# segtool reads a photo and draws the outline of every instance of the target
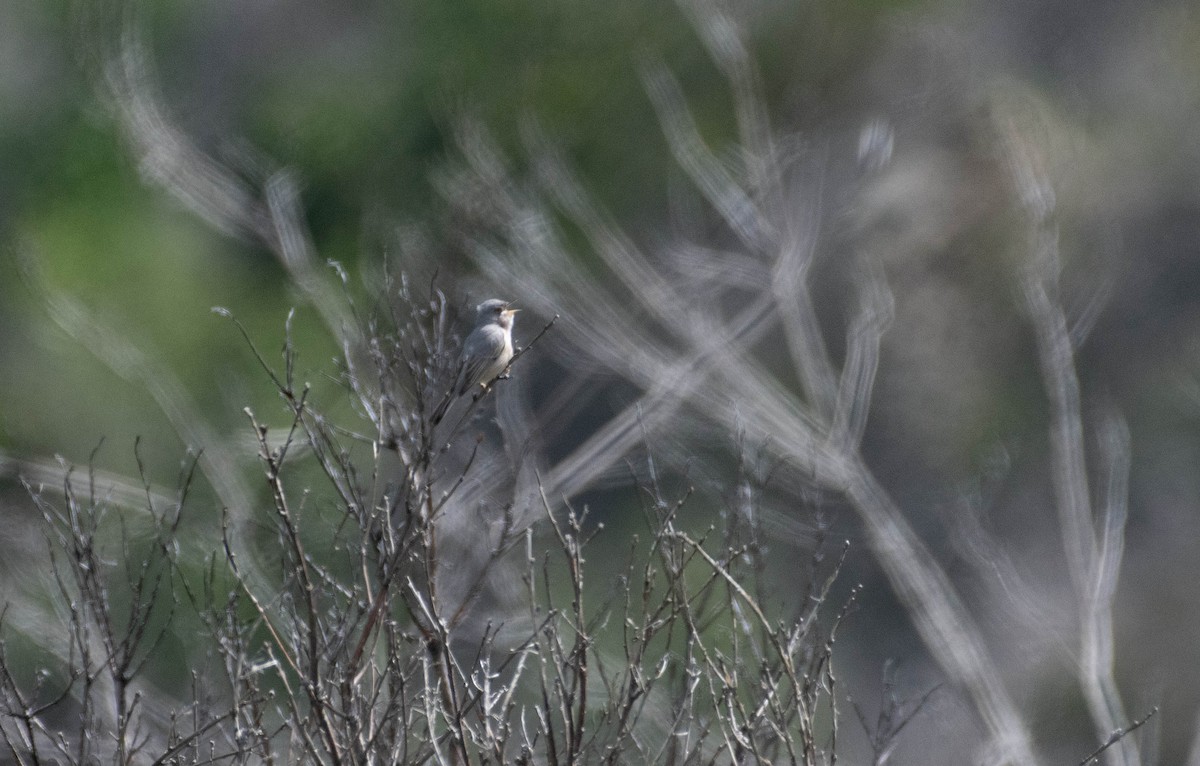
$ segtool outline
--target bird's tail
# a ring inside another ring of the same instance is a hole
[[[435,408],[431,418],[431,424],[435,426],[439,424],[454,401],[465,392],[466,388],[465,384],[465,368],[463,362],[460,361],[453,381],[441,400]]]
[[[435,426],[441,422],[453,401],[457,398],[453,389],[449,389],[435,409],[431,417],[431,424]]]

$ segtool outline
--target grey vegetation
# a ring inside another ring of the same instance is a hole
[[[246,450],[208,428],[172,374],[46,281],[31,257],[24,273],[58,325],[120,375],[143,383],[186,442],[197,445],[173,490],[80,467],[26,460],[17,465],[39,509],[49,562],[45,599],[13,600],[3,613],[0,661],[0,732],[11,763],[835,764],[848,737],[864,742],[872,764],[894,763],[898,745],[936,698],[967,711],[977,764],[1045,764],[1030,711],[1014,696],[977,612],[864,455],[863,443],[896,302],[881,255],[868,247],[847,256],[854,276],[839,327],[824,318],[812,290],[821,208],[810,200],[812,169],[796,138],[773,124],[738,17],[716,2],[688,0],[680,3],[728,85],[739,128],[734,146],[719,152],[705,143],[671,67],[649,56],[643,63],[645,89],[693,203],[723,232],[708,242],[690,232],[647,249],[594,199],[546,130],[531,118],[522,127],[527,172],[502,152],[482,123],[464,115],[454,136],[459,161],[435,179],[489,294],[519,297],[524,331],[510,376],[480,387],[443,421],[433,415],[457,377],[463,323],[418,253],[403,253],[376,274],[370,306],[363,306],[340,268],[322,262],[306,229],[295,172],[279,169],[252,178],[199,148],[164,105],[135,27],[126,26],[98,56],[101,85],[146,181],[222,232],[253,239],[274,254],[340,348],[339,375],[351,412],[328,413],[298,376],[290,333],[279,359],[246,331],[283,409],[245,413],[265,491],[245,478]],[[1013,265],[1044,388],[1060,549],[1075,612],[1044,628],[1068,646],[1096,750],[1075,760],[1131,766],[1148,762],[1136,733],[1153,709],[1132,709],[1119,688],[1114,660],[1113,601],[1122,565],[1130,452],[1128,431],[1116,410],[1085,420],[1075,357],[1085,330],[1067,315],[1054,190],[1030,127],[999,114],[995,146],[1028,232],[1028,248]],[[889,670],[876,716],[849,700],[838,682],[836,650],[859,590],[835,586],[847,544],[832,537],[813,497],[837,498],[862,528],[864,548],[878,565],[943,679],[937,688],[902,693]],[[578,499],[589,489],[635,487],[644,530],[628,541],[615,583],[594,580],[588,558],[606,529]],[[573,422],[590,403],[583,387],[597,379],[618,381],[634,393],[589,421],[587,435],[565,451],[551,449],[555,423]],[[780,596],[767,577],[772,540],[804,539],[802,563],[790,565],[791,592]],[[219,535],[184,536],[197,482],[210,488],[222,512]],[[876,173],[890,162],[892,135],[882,121],[862,132],[860,173]],[[1004,544],[980,524],[964,533],[979,562],[1007,574]],[[551,359],[561,372],[557,393],[532,410],[529,381]],[[686,519],[696,493],[721,498],[720,524],[697,527]],[[185,657],[169,638],[183,624],[203,635],[203,654]],[[697,444],[737,456],[737,473],[723,482]],[[21,644],[35,644],[43,663],[34,669],[11,660]],[[152,670],[166,652],[176,672]]]

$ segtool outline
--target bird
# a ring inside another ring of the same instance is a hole
[[[506,370],[514,355],[512,336],[515,313],[520,310],[511,308],[511,302],[495,299],[489,299],[477,305],[475,326],[463,343],[457,377],[453,386],[433,415],[433,423],[439,423],[452,401],[478,386],[487,387]]]

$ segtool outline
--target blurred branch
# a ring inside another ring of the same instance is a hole
[[[0,452],[0,476],[7,478],[19,477],[33,488],[62,486],[76,468],[62,458],[50,459],[19,458]],[[106,500],[116,506],[132,510],[145,507],[147,500],[157,507],[162,507],[172,502],[173,498],[162,488],[148,488],[121,474],[96,470],[91,470],[97,484],[104,487]]]
[[[890,312],[886,289],[868,290],[844,385],[840,437],[830,432],[829,419],[812,403],[801,402],[752,356],[752,338],[776,321],[771,294],[744,302],[731,319],[722,319],[715,300],[698,307],[677,294],[637,255],[630,238],[617,231],[569,178],[552,154],[534,157],[551,196],[588,236],[595,252],[609,265],[640,312],[654,317],[673,333],[676,344],[652,336],[646,326],[635,327],[613,307],[628,305],[627,297],[605,296],[597,281],[576,266],[577,261],[556,235],[551,208],[505,176],[507,164],[474,123],[459,131],[460,148],[470,170],[443,177],[443,193],[469,217],[501,233],[501,241],[470,239],[471,252],[483,270],[499,283],[517,285],[545,312],[556,306],[574,306],[577,319],[565,328],[578,349],[643,388],[637,404],[648,427],[686,403],[732,432],[744,426],[771,437],[789,463],[821,488],[844,492],[863,521],[873,551],[932,652],[948,674],[970,694],[1005,762],[1025,764],[1036,762],[1025,725],[1011,701],[972,618],[948,578],[856,452],[857,436],[864,426],[874,372],[877,342]],[[771,239],[764,214],[700,141],[677,85],[660,64],[647,68],[647,86],[677,158],[730,227],[754,253],[761,253]],[[635,441],[633,405],[611,420],[575,453],[547,472],[547,492],[579,491]],[[828,385],[818,362],[800,375],[817,391]],[[812,336],[812,329],[790,328],[796,337]]]
[[[1068,572],[1075,590],[1080,593],[1088,588],[1096,554],[1092,532],[1092,516],[1083,446],[1084,442],[1079,383],[1074,369],[1074,354],[1065,317],[1051,291],[1055,290],[1057,277],[1057,234],[1049,231],[1038,231],[1035,257],[1039,258],[1024,283],[1026,302],[1036,333],[1040,361],[1053,420],[1050,431],[1054,462],[1055,491]]]
[[[738,145],[745,163],[748,185],[759,204],[779,204],[783,201],[782,167],[777,161],[779,157],[769,116],[767,112],[759,74],[743,38],[744,34],[733,15],[724,11],[716,0],[679,0],[678,5],[683,10],[705,46],[710,58],[720,69],[730,87],[734,99],[739,138]],[[767,211],[769,217],[775,220],[786,220],[791,212],[780,208]]]
[[[662,63],[653,61],[646,64],[643,76],[646,90],[658,114],[660,122],[675,159],[746,247],[756,254],[770,251],[773,242],[777,241],[777,233],[747,192],[711,153],[700,136],[678,82]]]
[[[124,333],[114,329],[80,302],[50,284],[34,256],[25,253],[21,258],[22,272],[26,284],[43,303],[51,319],[63,332],[120,378],[147,390],[183,442],[200,450],[199,463],[207,480],[227,507],[244,513],[251,506],[253,494],[242,477],[235,450],[210,427],[178,378],[152,355],[144,352]]]
[[[1023,282],[1026,309],[1034,329],[1043,384],[1050,405],[1050,438],[1055,501],[1068,574],[1080,607],[1078,676],[1095,730],[1100,737],[1119,730],[1127,719],[1115,677],[1112,620],[1117,578],[1123,551],[1129,464],[1129,438],[1123,422],[1114,414],[1101,424],[1099,440],[1103,475],[1107,480],[1102,499],[1104,516],[1098,520],[1089,489],[1080,384],[1077,376],[1073,340],[1060,295],[1061,262],[1055,195],[1046,171],[1046,159],[1030,134],[1032,129],[1010,115],[1003,115],[1008,121],[1001,125],[1001,139],[1010,179],[1029,220],[1031,251]],[[1135,742],[1116,736],[1091,758],[1119,743],[1111,754],[1114,763],[1137,766],[1142,762]]]
[[[201,149],[164,107],[137,21],[131,15],[120,22],[120,44],[105,48],[101,85],[118,118],[146,180],[163,189],[187,208],[220,231],[233,235],[250,237],[275,255],[308,300],[314,305],[352,363],[358,360],[361,344],[356,325],[348,315],[336,284],[320,272],[299,200],[296,179],[286,170],[273,171],[260,183],[253,183]]]
[[[860,280],[862,304],[848,333],[846,357],[838,390],[831,431],[832,437],[842,450],[855,451],[860,447],[866,424],[879,362],[880,345],[893,313],[893,300],[880,264],[869,261]]]
[[[118,25],[119,42],[104,45],[106,60],[100,61],[102,83],[129,140],[145,179],[166,190],[190,210],[217,229],[231,235],[252,236],[264,241],[273,239],[269,214],[255,189],[202,151],[172,118],[162,104],[139,29],[130,14],[124,14]]]

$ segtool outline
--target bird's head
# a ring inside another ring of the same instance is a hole
[[[490,299],[477,306],[477,326],[492,323],[498,324],[506,329],[512,327],[513,317],[519,309],[510,308],[512,303],[497,299]]]

